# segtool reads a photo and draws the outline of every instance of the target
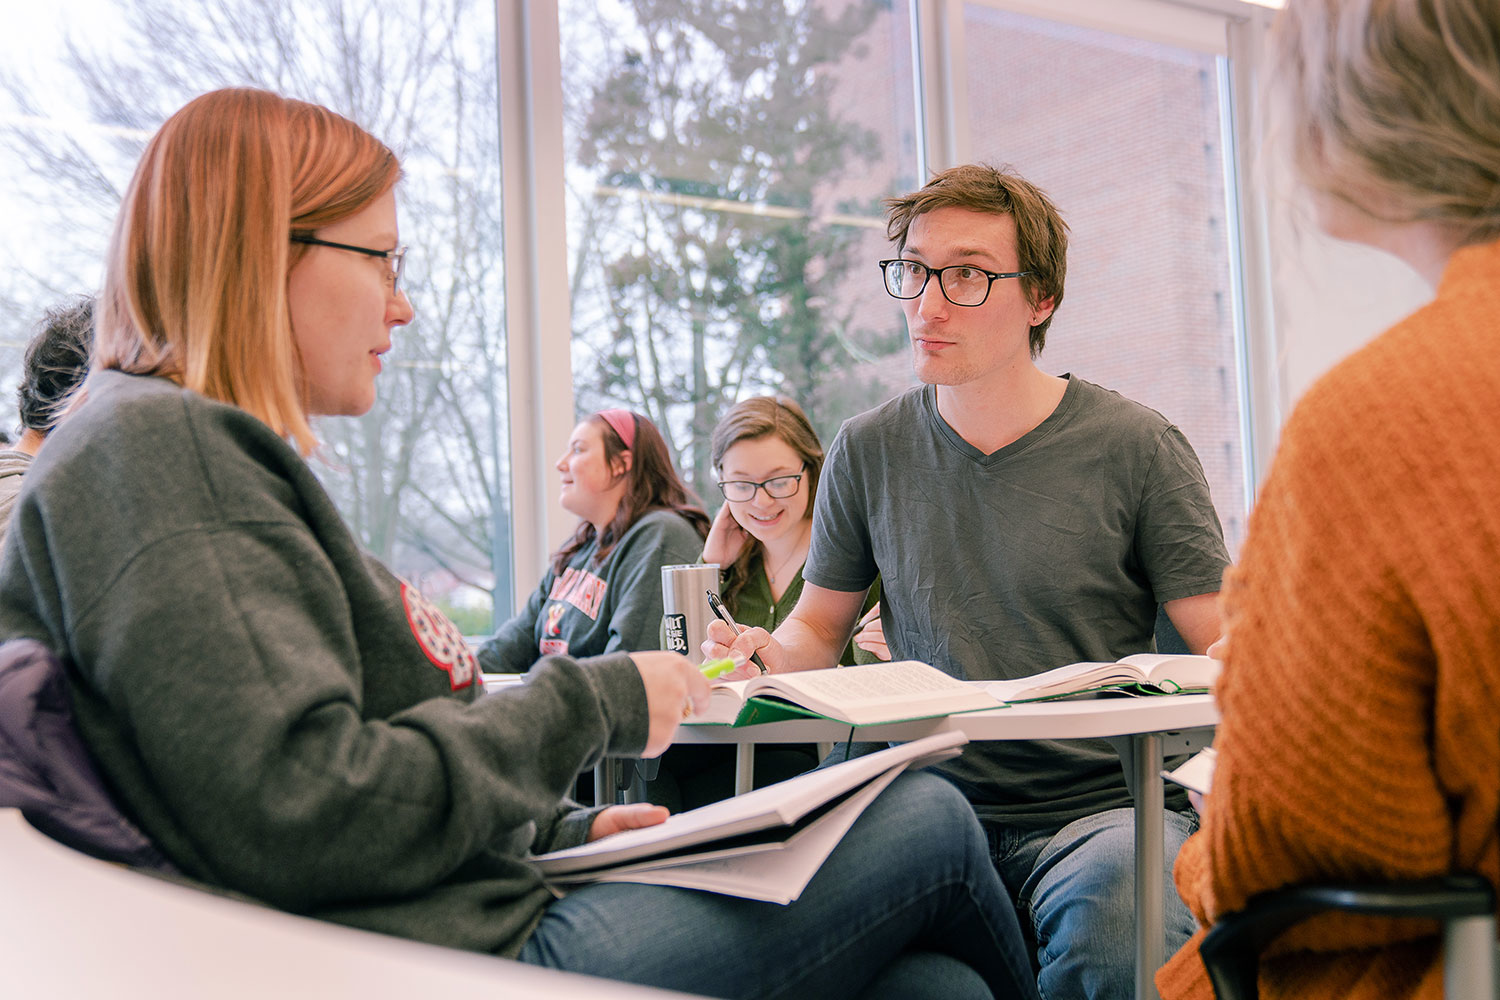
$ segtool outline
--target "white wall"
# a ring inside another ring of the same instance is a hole
[[[1275,320],[1281,414],[1288,415],[1297,398],[1328,368],[1431,297],[1430,287],[1401,261],[1385,253],[1362,246],[1333,240],[1314,229],[1309,218],[1296,225],[1287,210],[1272,226],[1272,288]]]
[[[1320,232],[1308,197],[1295,177],[1291,134],[1273,122],[1267,108],[1268,35],[1272,12],[1239,5],[1229,24],[1229,48],[1238,108],[1235,124],[1246,285],[1246,369],[1248,388],[1247,432],[1257,484],[1269,470],[1281,426],[1302,394],[1328,369],[1430,298],[1432,291],[1406,264],[1382,252],[1329,238]],[[1210,0],[1173,0],[1197,5]]]

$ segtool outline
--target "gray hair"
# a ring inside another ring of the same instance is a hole
[[[1465,242],[1481,242],[1500,235],[1500,0],[1291,0],[1276,20],[1273,36],[1272,104],[1294,143],[1296,168],[1305,184],[1389,222],[1432,222],[1454,228]],[[1351,187],[1379,200],[1375,207],[1358,200]]]

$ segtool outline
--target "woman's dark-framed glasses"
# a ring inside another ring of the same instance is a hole
[[[952,304],[967,307],[978,307],[986,301],[995,280],[1029,276],[1035,273],[1031,271],[998,273],[967,265],[954,265],[933,269],[919,262],[901,259],[879,260],[888,294],[896,298],[906,300],[918,298],[923,292],[929,280],[935,276],[944,295]]]
[[[333,242],[311,236],[299,235],[292,235],[289,241],[302,244],[321,246],[353,252],[386,260],[392,276],[392,292],[399,290],[404,261],[408,248],[404,245],[391,250],[380,250],[353,245]]]
[[[796,495],[800,488],[800,481],[803,477],[802,473],[780,476],[760,482],[744,481],[723,481],[716,483],[725,499],[734,502],[747,502],[753,499],[757,490],[762,488],[772,499],[783,499]]]

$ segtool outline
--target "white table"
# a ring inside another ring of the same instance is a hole
[[[896,743],[951,729],[964,732],[971,741],[1108,738],[1120,754],[1135,808],[1136,1000],[1157,1000],[1153,974],[1164,962],[1163,784],[1160,774],[1165,756],[1205,747],[1219,718],[1212,695],[1185,695],[1168,697],[1079,700],[1028,704],[925,720],[854,728],[853,740]],[[703,744],[722,743],[738,746],[737,793],[749,788],[754,743],[813,743],[851,739],[850,726],[826,720],[806,719],[739,728],[724,726],[682,726],[674,742]]]
[[[943,731],[962,730],[971,741],[1107,738],[1120,754],[1135,810],[1136,1000],[1158,1000],[1153,975],[1164,962],[1163,782],[1160,775],[1165,757],[1207,746],[1219,717],[1212,695],[1180,695],[1168,697],[1101,699],[1036,703],[925,720],[853,728],[852,740],[900,742]],[[754,747],[758,743],[824,743],[851,739],[851,726],[827,720],[805,719],[738,728],[726,726],[682,726],[675,737],[678,743],[735,745],[737,749],[736,795],[750,788]],[[617,784],[612,761],[606,760],[595,772],[597,802],[613,795]],[[519,675],[486,675],[486,688],[491,691],[520,680]]]

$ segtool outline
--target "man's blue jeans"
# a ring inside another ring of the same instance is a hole
[[[785,906],[677,888],[629,884],[593,884],[552,904],[519,956],[522,961],[587,974],[719,997],[854,998],[1036,998],[1032,970],[1013,906],[990,859],[983,832],[963,796],[942,778],[920,772],[901,776],[867,808],[794,904]]]
[[[1038,989],[1044,1000],[1112,1000],[1133,997],[1135,964],[1134,821],[1132,809],[1113,809],[1072,822],[1058,831],[1022,831],[989,824],[985,827],[995,865],[1010,890],[1038,970]],[[1164,907],[1165,955],[1173,955],[1195,931],[1196,923],[1176,891],[1170,875],[1178,850],[1197,825],[1195,816],[1166,811],[1164,826]]]

